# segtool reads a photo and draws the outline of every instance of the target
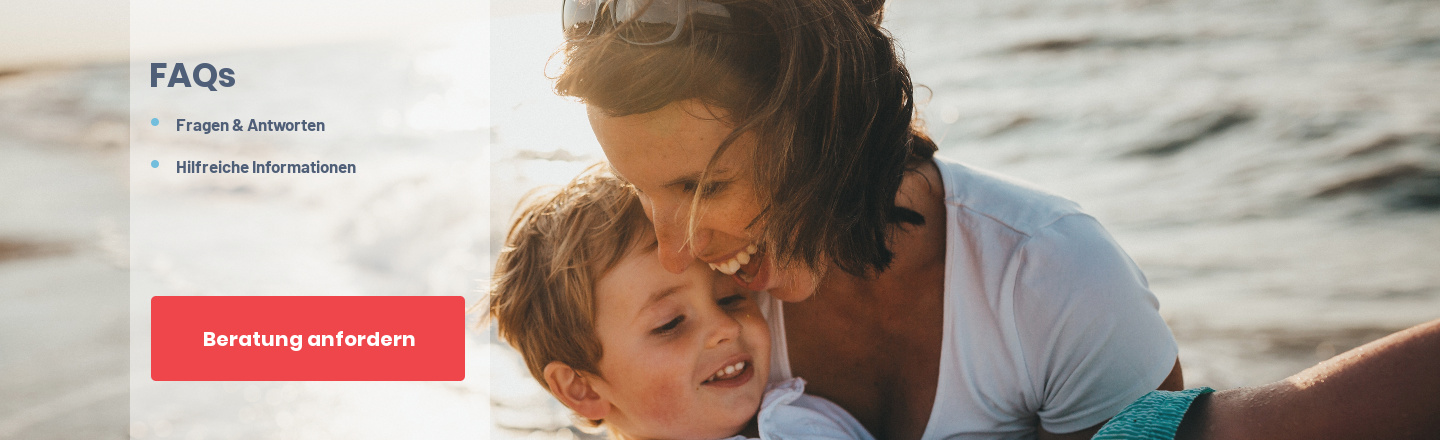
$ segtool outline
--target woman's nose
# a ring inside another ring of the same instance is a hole
[[[655,228],[659,250],[658,254],[663,267],[669,272],[677,274],[683,273],[694,259],[689,248],[686,244],[684,227],[675,225],[674,222],[665,222],[655,221]]]
[[[693,249],[703,249],[703,245],[708,242],[709,234],[699,230],[691,240],[687,240],[688,219],[687,204],[649,200],[646,201],[647,211],[654,227],[658,243],[658,252],[662,265],[667,271],[678,274],[683,273],[694,260]]]

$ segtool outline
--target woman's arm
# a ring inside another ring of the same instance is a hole
[[[1198,398],[1187,411],[1175,439],[1432,439],[1440,437],[1440,320],[1434,320],[1391,335],[1349,351],[1291,377],[1268,385],[1222,391]]]

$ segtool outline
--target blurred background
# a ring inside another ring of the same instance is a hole
[[[128,153],[128,93],[124,67],[127,54],[128,6],[125,2],[85,1],[0,3],[0,439],[126,438],[128,421],[128,179],[125,163]]]
[[[0,24],[28,50],[0,52],[7,73],[0,80],[0,165],[5,183],[0,201],[0,380],[0,438],[301,439],[484,438],[490,427],[485,334],[477,329],[467,346],[467,380],[458,382],[154,382],[149,380],[149,298],[158,295],[461,295],[477,303],[488,240],[489,177],[485,130],[489,88],[488,3],[447,0],[408,2],[160,2],[140,0],[115,4],[6,5]],[[180,175],[173,171],[176,160],[356,163],[359,175]],[[150,62],[211,64],[236,70],[237,86],[218,90],[147,87]],[[319,120],[328,123],[326,133],[176,133],[171,126],[177,120]],[[90,46],[69,44],[71,33],[98,47],[118,44],[118,52],[91,53]],[[105,8],[102,18],[76,17]],[[167,122],[153,128],[151,117]]]
[[[0,438],[567,438],[585,436],[529,377],[517,356],[480,325],[472,335],[464,382],[149,382],[147,300],[152,295],[397,294],[478,295],[518,198],[535,187],[562,183],[602,156],[586,124],[583,107],[549,91],[559,40],[557,2],[528,0],[325,3],[199,1],[173,4],[88,1],[0,5]],[[1106,225],[1147,274],[1180,346],[1189,386],[1235,387],[1270,382],[1398,329],[1440,316],[1440,4],[1430,0],[1045,0],[1004,2],[891,0],[885,18],[921,91],[922,116],[947,157],[1021,178],[1077,201]],[[356,162],[362,174],[343,177],[177,175],[148,163],[222,159]],[[142,89],[149,62],[208,62],[238,71],[238,87],[216,91]],[[331,127],[326,133],[178,133],[147,125],[150,120],[321,119]]]
[[[133,439],[454,439],[487,437],[489,430],[487,338],[474,319],[466,347],[466,379],[458,382],[154,382],[149,378],[149,298],[158,295],[456,295],[476,304],[488,264],[489,154],[487,143],[490,35],[487,3],[456,0],[394,1],[183,1],[130,1],[130,161],[130,410],[128,436]],[[182,160],[299,163],[354,163],[356,174],[176,174],[175,163]],[[151,62],[201,64],[234,69],[235,86],[214,91],[195,88],[147,87]],[[182,118],[191,121],[324,121],[325,132],[175,132],[173,123]]]

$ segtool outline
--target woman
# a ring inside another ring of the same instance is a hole
[[[933,155],[936,147],[913,122],[913,87],[888,34],[879,27],[881,1],[809,0],[572,0],[565,2],[566,68],[557,81],[557,92],[586,101],[595,134],[613,167],[636,188],[657,231],[662,263],[677,274],[697,258],[749,288],[790,303],[767,311],[774,337],[774,380],[792,375],[806,378],[811,392],[839,403],[879,438],[1087,438],[1127,404],[1153,389],[1182,389],[1176,346],[1140,271],[1096,221],[1070,201]]]

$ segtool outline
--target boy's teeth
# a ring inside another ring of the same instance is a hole
[[[754,254],[758,251],[758,247],[753,244],[751,244],[746,247],[746,252],[750,254]]]
[[[733,378],[738,373],[742,372],[747,362],[743,361],[735,364],[727,366],[713,374],[706,382]]]

